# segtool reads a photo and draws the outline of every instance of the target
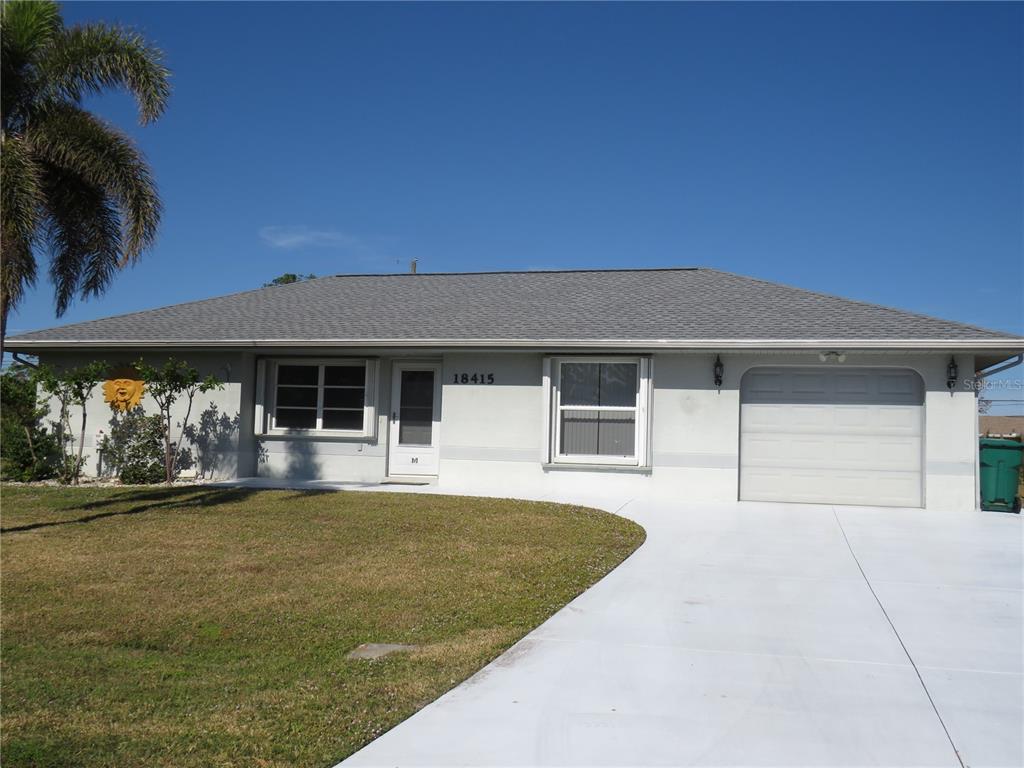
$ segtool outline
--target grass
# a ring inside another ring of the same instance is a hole
[[[618,564],[643,541],[643,530],[629,521],[590,509],[544,503],[425,495],[196,488],[144,489],[9,487],[2,488],[2,734],[0,748],[3,766],[327,766],[339,761],[473,673]],[[420,645],[416,652],[373,661],[347,660],[346,654],[363,642],[393,642]]]

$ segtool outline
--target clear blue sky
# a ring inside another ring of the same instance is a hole
[[[255,287],[285,271],[333,273],[403,271],[414,257],[423,271],[705,265],[1015,332],[1024,332],[1024,38],[1024,4],[645,4],[494,4],[72,3],[64,7],[67,23],[99,19],[134,26],[161,47],[173,72],[174,93],[167,114],[155,125],[140,129],[126,97],[103,98],[90,105],[131,132],[155,168],[166,210],[158,245],[101,299],[75,304],[63,320],[76,321]],[[49,287],[42,284],[11,321],[12,332],[55,324]]]

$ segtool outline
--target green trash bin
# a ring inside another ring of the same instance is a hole
[[[1020,500],[1017,494],[1024,444],[1015,440],[991,438],[980,438],[980,469],[981,509],[988,511],[1020,512]]]

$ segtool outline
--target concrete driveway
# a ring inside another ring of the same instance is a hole
[[[348,759],[343,765],[415,766],[560,765],[761,765],[1022,766],[1022,528],[1018,516],[989,513],[958,515],[909,510],[767,504],[697,507],[631,500],[618,511],[645,526],[649,539],[629,560],[483,670]],[[593,504],[614,511],[626,499]]]

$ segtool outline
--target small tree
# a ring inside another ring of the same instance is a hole
[[[222,384],[212,375],[200,378],[197,370],[185,362],[170,358],[160,367],[153,366],[140,359],[134,366],[146,384],[146,392],[158,406],[163,434],[165,480],[169,485],[175,478],[182,439],[187,435],[188,423],[195,395],[222,388]],[[171,436],[173,406],[180,398],[186,401],[186,411],[183,419],[179,424],[180,429],[178,441],[172,441]]]
[[[290,284],[317,278],[315,274],[307,274],[285,273],[264,284],[263,287],[270,287]]]
[[[88,412],[87,403],[96,386],[107,376],[109,365],[102,361],[95,361],[82,366],[56,371],[48,366],[41,366],[37,369],[36,376],[41,388],[58,401],[59,407],[56,434],[62,450],[62,459],[59,475],[61,482],[78,484],[81,473]],[[71,421],[71,407],[78,407],[82,410],[77,452],[69,451],[68,446],[73,440]]]

